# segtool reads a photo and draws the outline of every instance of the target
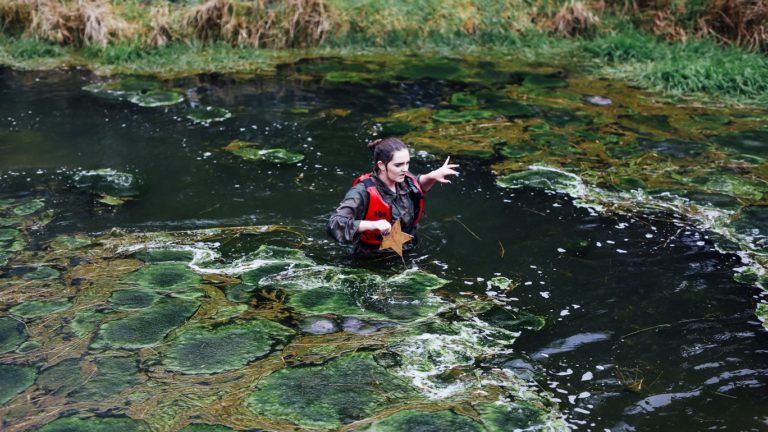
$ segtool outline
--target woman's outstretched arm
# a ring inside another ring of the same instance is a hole
[[[424,192],[428,192],[435,183],[452,183],[446,177],[453,175],[459,176],[459,173],[453,169],[458,167],[458,164],[450,164],[450,155],[441,167],[426,174],[421,175],[419,178],[419,182]]]

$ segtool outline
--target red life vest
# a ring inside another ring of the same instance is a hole
[[[384,219],[393,224],[391,208],[384,200],[376,187],[372,173],[368,173],[359,177],[353,181],[353,187],[362,181],[369,196],[369,201],[364,218],[364,220],[374,221]],[[417,207],[415,213],[415,218],[411,229],[405,231],[412,235],[415,235],[415,230],[423,213],[424,205],[424,195],[417,178],[412,173],[406,173],[405,182],[411,193],[413,200]],[[361,232],[360,241],[365,244],[373,246],[379,246],[382,241],[382,236],[379,230]]]

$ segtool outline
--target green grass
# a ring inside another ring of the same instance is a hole
[[[635,30],[629,30],[621,33],[610,34],[585,42],[582,48],[586,56],[604,64],[601,69],[603,74],[635,82],[645,87],[657,90],[672,96],[695,97],[715,96],[721,100],[711,102],[734,103],[768,106],[768,56],[733,47],[722,47],[712,40],[704,39],[674,43],[659,40],[651,35]]]
[[[717,103],[768,106],[768,57],[762,54],[720,45],[714,40],[693,40],[686,43],[669,43],[635,27],[631,17],[604,17],[601,32],[590,38],[563,39],[531,24],[530,15],[537,7],[532,1],[519,0],[329,0],[328,4],[333,10],[334,28],[321,46],[303,50],[288,49],[278,50],[233,46],[222,41],[205,43],[194,39],[174,42],[162,48],[147,48],[142,35],[102,47],[64,47],[35,39],[0,34],[0,64],[23,69],[34,69],[73,66],[86,67],[105,74],[120,73],[148,74],[169,76],[209,72],[271,72],[277,63],[294,60],[309,55],[338,55],[415,53],[420,55],[485,56],[490,60],[504,58],[570,68],[583,64],[579,69],[595,75],[622,79],[676,97],[693,97]],[[136,0],[123,2],[122,14],[132,22],[148,23],[147,9]],[[560,0],[551,2],[551,8],[557,9]]]

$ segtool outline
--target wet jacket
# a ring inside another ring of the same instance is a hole
[[[356,251],[377,249],[379,245],[366,244],[361,241],[358,229],[360,221],[365,219],[371,200],[370,191],[362,181],[357,181],[347,193],[337,209],[331,215],[327,227],[328,233],[336,240],[343,243],[355,243]],[[422,199],[414,193],[414,187],[421,193],[418,177],[411,175],[406,176],[406,181],[396,184],[396,191],[392,191],[375,175],[358,178],[367,177],[369,186],[373,186],[383,202],[389,207],[389,217],[375,217],[371,220],[387,219],[391,222],[399,219],[404,232],[415,235],[417,223],[423,207]],[[414,242],[406,243],[406,249]]]

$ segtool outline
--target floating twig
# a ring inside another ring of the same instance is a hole
[[[500,257],[503,258],[505,254],[505,250],[501,241],[499,239],[498,243],[500,248]]]
[[[462,226],[474,237],[478,240],[482,240],[481,238],[462,222],[456,217],[450,218],[460,224]]]

